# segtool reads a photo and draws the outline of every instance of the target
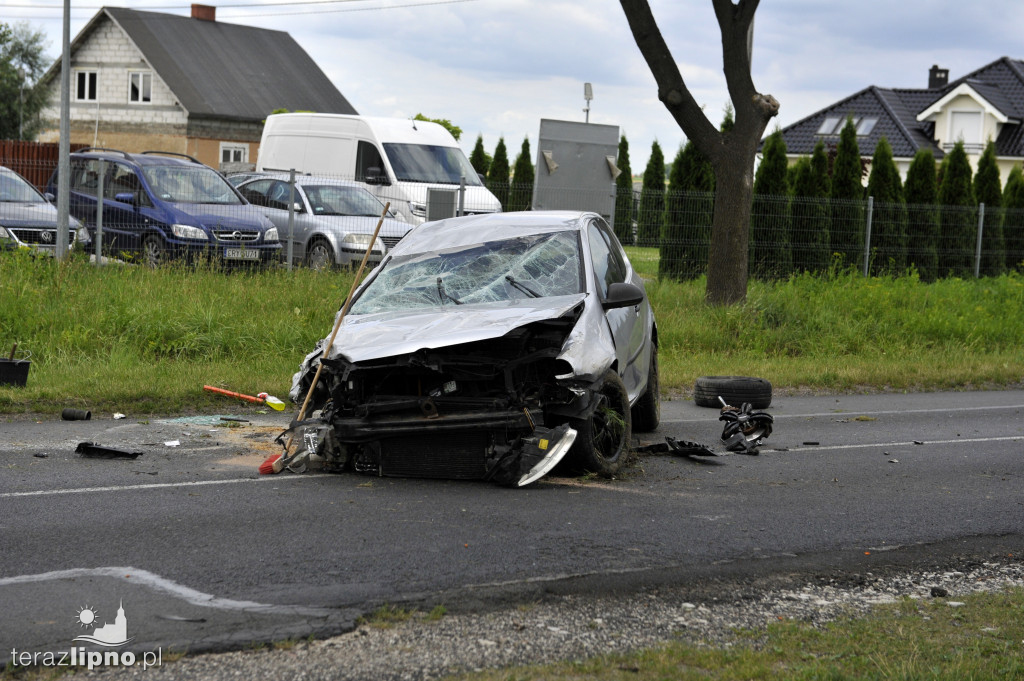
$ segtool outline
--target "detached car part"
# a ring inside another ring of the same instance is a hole
[[[770,414],[759,411],[752,411],[751,403],[745,403],[738,409],[725,403],[721,399],[722,409],[718,420],[726,422],[721,439],[728,450],[748,454],[758,454],[757,449],[771,433],[774,419]]]

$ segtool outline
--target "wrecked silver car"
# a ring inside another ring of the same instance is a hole
[[[295,403],[304,400],[321,358],[324,366],[310,399],[314,418],[294,425],[291,432],[309,454],[323,457],[326,468],[387,476],[490,480],[502,484],[525,486],[548,473],[566,454],[574,469],[610,476],[619,471],[628,454],[632,431],[654,430],[659,420],[657,330],[643,284],[607,223],[597,213],[555,211],[490,214],[449,219],[420,225],[395,247],[359,288],[328,353],[323,339],[294,376],[290,397]]]

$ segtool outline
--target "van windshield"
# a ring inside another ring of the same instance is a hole
[[[479,176],[460,148],[432,145],[385,143],[383,146],[398,181],[444,184],[459,184],[461,176],[465,176],[466,186],[481,186]]]

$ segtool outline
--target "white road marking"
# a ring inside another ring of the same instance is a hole
[[[218,480],[194,481],[175,483],[158,483],[134,485],[42,490],[23,492],[12,492],[0,493],[0,498],[6,498],[27,497],[119,491],[128,491],[197,486],[233,484],[250,482],[255,483],[260,483],[272,481],[278,483],[291,480],[308,479],[315,479],[320,476],[288,475],[290,476],[262,476],[258,478],[249,478]]]
[[[228,610],[255,611],[268,614],[275,614],[324,616],[331,614],[329,610],[296,606],[265,604],[252,601],[243,601],[221,598],[187,587],[148,571],[132,567],[99,567],[97,568],[78,568],[4,578],[0,578],[0,587],[50,581],[91,577],[106,577],[118,579],[130,584],[141,584],[152,589],[181,599],[193,605]]]
[[[848,417],[858,415],[874,415],[946,413],[1001,410],[1024,410],[1024,405],[999,405],[995,406],[962,407],[927,409],[884,410],[874,411],[861,411],[854,409],[815,413],[797,414],[772,414],[775,420],[784,419],[822,417]],[[679,419],[661,420],[662,424],[675,423],[701,423],[706,422],[708,418],[696,418],[692,419]]]
[[[985,438],[960,438],[944,440],[930,440],[860,444],[791,447],[783,450],[763,447],[763,451],[790,452],[853,449],[895,447],[900,446],[920,446],[925,445],[994,442],[1024,440],[1024,435],[1018,436],[993,437]]]

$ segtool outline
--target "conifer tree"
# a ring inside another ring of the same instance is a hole
[[[534,168],[532,163],[530,146],[528,137],[525,137],[515,163],[510,191],[509,206],[508,211],[520,211],[530,209],[532,205],[534,178]]]
[[[792,257],[790,239],[790,211],[787,178],[788,160],[786,156],[786,145],[780,130],[776,130],[765,141],[762,149],[763,157],[755,175],[751,221],[749,268],[751,276],[762,278],[776,278],[788,276],[792,269]]]
[[[643,186],[641,192],[638,221],[638,233],[637,240],[639,246],[655,246],[660,235],[664,211],[665,191],[665,166],[663,154],[660,146],[656,139],[652,145],[650,157],[643,176]]]
[[[487,173],[487,187],[499,201],[503,211],[508,204],[509,192],[509,163],[504,138],[500,137]]]
[[[939,276],[969,277],[973,275],[973,268],[977,229],[976,205],[973,190],[971,168],[962,141],[958,141],[942,162],[942,178],[938,193],[938,203],[942,206],[940,219]]]
[[[831,231],[830,236],[831,252],[840,254],[847,265],[855,266],[862,261],[865,226],[864,188],[862,184],[863,171],[853,118],[849,116],[842,130],[832,170],[831,197]]]
[[[476,142],[469,159],[470,163],[479,175],[485,178],[489,169],[490,159],[489,155],[485,152],[482,134],[477,137]]]
[[[939,213],[936,207],[937,195],[936,164],[932,150],[925,148],[917,152],[909,168],[904,189],[904,195],[908,212],[908,263],[917,269],[920,279],[927,282],[934,281],[938,274]]]
[[[1004,225],[1004,234],[1006,245],[1007,267],[1020,272],[1024,271],[1024,173],[1018,164],[1012,168],[1008,176],[1003,196],[1003,207],[1005,216]]]
[[[797,171],[793,186],[791,241],[792,245],[794,269],[821,272],[828,268],[830,262],[829,241],[829,219],[828,202],[829,190],[828,161],[823,142],[818,141],[811,157],[796,164]]]
[[[616,198],[613,229],[622,244],[629,245],[633,243],[633,224],[635,205],[635,199],[632,174],[629,157],[629,145],[626,136],[622,134],[618,145],[617,166],[621,172],[616,181]]]
[[[879,272],[901,273],[906,267],[907,235],[907,214],[901,179],[893,158],[892,148],[884,136],[879,139],[874,152],[867,188],[868,195],[874,197],[871,242],[871,247],[874,271]]]
[[[714,174],[710,164],[691,142],[687,142],[685,146],[681,146],[672,165],[665,202],[664,223],[660,242],[659,277],[672,279],[680,281],[697,277],[706,269],[713,207]]]
[[[1005,251],[1002,204],[1002,190],[994,143],[990,139],[978,161],[974,182],[975,200],[980,204],[984,204],[984,211],[982,233],[982,253],[980,273],[985,276],[995,276],[1005,271],[1006,256]]]

